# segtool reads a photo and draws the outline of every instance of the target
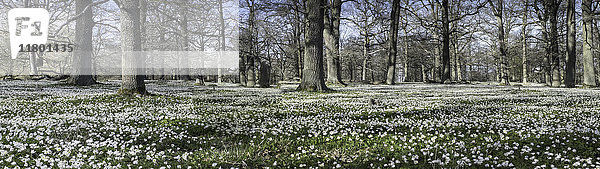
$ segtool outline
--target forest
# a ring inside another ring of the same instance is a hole
[[[304,68],[311,59],[303,57],[308,55],[310,37],[309,26],[314,22],[325,22],[318,29],[323,31],[313,38],[323,39],[323,57],[319,65],[323,65],[323,79],[330,84],[360,83],[375,84],[394,84],[400,82],[458,83],[463,82],[497,82],[501,85],[539,83],[554,87],[575,87],[579,85],[594,87],[598,81],[598,42],[593,42],[598,36],[598,1],[492,0],[467,1],[411,0],[383,1],[347,1],[337,0],[321,2],[324,11],[311,11],[306,3],[301,1],[271,1],[249,0],[241,3],[240,55],[240,83],[254,87],[253,79],[264,78],[262,86],[279,81],[298,79],[302,77]]]
[[[238,0],[0,0],[0,168],[501,168],[600,168],[600,39],[600,0]],[[32,36],[46,43],[24,41]]]

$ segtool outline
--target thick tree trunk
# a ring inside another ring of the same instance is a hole
[[[575,11],[575,0],[568,0],[567,15],[567,59],[565,79],[565,83],[566,87],[572,88],[575,87],[575,79],[576,49],[576,40]]]
[[[330,90],[325,86],[323,67],[323,23],[324,11],[321,5],[323,5],[323,0],[307,0],[306,5],[307,19],[308,21],[305,32],[306,36],[305,42],[306,46],[304,54],[304,67],[300,84],[297,90],[308,91],[323,91]]]
[[[387,73],[386,84],[391,85],[395,84],[396,68],[397,46],[398,32],[399,12],[400,0],[393,0],[392,10],[391,15],[391,19],[389,35],[388,47],[387,68]],[[405,74],[408,72],[404,72]]]
[[[510,85],[509,73],[508,64],[508,58],[506,53],[505,44],[505,33],[503,19],[503,7],[504,9],[503,3],[504,5],[503,0],[498,0],[498,2],[495,7],[496,7],[494,14],[496,18],[498,29],[498,40],[499,45],[498,49],[500,62],[500,83],[504,85]]]
[[[223,0],[218,0],[219,19],[220,29],[219,28],[220,33],[220,37],[219,41],[220,47],[220,51],[224,52],[225,50],[226,52],[226,37],[225,32],[226,30],[225,25],[225,21],[223,7]],[[223,79],[222,70],[220,63],[219,64],[218,70],[217,81],[218,83],[222,83]]]
[[[449,0],[442,0],[442,67],[443,73],[441,79],[441,83],[447,83],[449,82],[451,77],[450,56],[450,51],[449,47],[450,35],[451,33],[449,29]]]
[[[527,85],[528,81],[529,71],[528,65],[527,52],[527,45],[528,47],[527,40],[527,36],[528,16],[528,0],[524,0],[524,8],[522,20],[522,26],[521,30],[522,36],[522,83]]]
[[[584,86],[593,87],[597,86],[595,76],[594,57],[594,53],[592,49],[592,45],[594,44],[593,33],[593,25],[594,23],[592,17],[592,0],[582,0],[582,10],[583,24],[582,28],[583,38],[583,65],[584,69],[583,76],[584,76],[583,80]]]
[[[267,53],[266,58],[261,58],[260,61],[259,83],[259,86],[262,88],[266,88],[270,87],[270,76],[271,66],[268,59],[270,59],[270,46],[268,43],[266,47]]]
[[[259,82],[259,86],[262,88],[266,88],[270,87],[270,66],[267,60],[262,59],[260,62],[260,67]]]
[[[189,51],[190,49],[189,35],[188,26],[188,4],[187,5],[188,0],[184,0],[181,4],[180,9],[181,7],[181,13],[182,19],[180,23],[181,29],[181,30],[180,34],[183,35],[181,40],[183,51]],[[190,74],[190,70],[188,65],[189,59],[187,55],[183,55],[181,58],[180,63],[181,67],[179,77],[180,75],[180,80],[184,80],[186,81],[191,80]]]
[[[327,82],[338,84],[343,84],[341,77],[341,68],[339,59],[340,59],[339,53],[340,34],[339,30],[340,26],[341,14],[341,0],[326,0],[330,1],[328,11],[324,17],[324,34],[325,48],[327,59]]]
[[[246,86],[247,81],[246,68],[246,55],[242,54],[240,54],[240,57],[238,65],[239,67],[239,79],[240,85],[245,86]]]
[[[254,0],[251,0],[249,6],[249,18],[248,16],[249,29],[248,27],[249,33],[250,53],[247,57],[246,64],[246,70],[247,78],[246,87],[254,87],[256,84],[256,76],[255,65],[256,53],[254,41],[254,34],[255,30],[254,26],[255,18],[255,4]]]
[[[85,7],[92,4],[92,0],[76,0],[76,13],[79,14],[83,13],[80,18],[76,19],[75,34],[75,49],[73,54],[72,63],[73,69],[70,76],[69,83],[76,85],[85,86],[95,84],[96,82],[93,77],[92,66],[92,57],[93,53],[92,38],[92,31],[94,24],[92,9],[89,9],[84,12]]]
[[[453,62],[454,64],[452,66],[452,79],[455,81],[461,81],[461,65],[460,54],[458,48],[458,41],[457,37],[454,36],[453,39],[452,47],[453,53]]]
[[[121,48],[123,52],[122,58],[123,66],[122,71],[123,73],[121,87],[119,91],[120,94],[137,94],[146,95],[148,94],[144,82],[143,70],[138,68],[140,64],[144,64],[139,53],[141,50],[140,11],[140,5],[139,0],[122,0],[121,13]]]
[[[545,9],[548,16],[549,21],[550,25],[549,31],[550,53],[551,71],[551,75],[552,81],[551,86],[555,87],[559,87],[561,85],[560,62],[560,57],[558,43],[558,12],[559,4],[554,0],[549,0],[545,2],[546,4]]]
[[[441,55],[439,47],[439,33],[436,31],[431,31],[432,37],[434,41],[434,60],[433,67],[431,72],[432,76],[432,80],[436,82],[441,82],[442,77],[441,60]],[[431,15],[433,16],[433,20],[437,21],[439,17],[438,16],[439,7],[436,5],[439,3],[432,3],[431,6]]]

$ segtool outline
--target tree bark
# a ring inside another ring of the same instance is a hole
[[[247,81],[246,63],[247,56],[243,54],[240,54],[240,59],[238,64],[239,68],[239,75],[240,85],[245,86],[246,86]]]
[[[495,9],[494,14],[496,18],[498,29],[498,40],[499,45],[498,49],[500,62],[500,83],[504,85],[510,85],[509,73],[508,64],[508,60],[505,47],[505,33],[503,19],[503,10],[504,6],[503,0],[498,0],[496,5],[495,3]]]
[[[550,53],[551,71],[551,75],[552,81],[551,86],[555,87],[559,87],[561,85],[560,62],[560,57],[558,45],[558,13],[559,3],[554,0],[548,0],[544,3],[546,4],[545,8],[548,18],[550,25],[549,31]]]
[[[565,79],[565,83],[566,87],[571,88],[575,87],[575,79],[576,49],[576,39],[575,6],[575,0],[568,0],[567,15],[567,59]]]
[[[436,31],[431,31],[432,37],[434,41],[434,58],[433,69],[431,73],[432,75],[433,81],[437,82],[441,82],[442,76],[442,71],[441,67],[442,67],[441,59],[441,55],[439,47],[439,33]],[[438,3],[432,3],[431,6],[431,15],[433,16],[433,20],[436,21],[436,25],[437,25],[438,15],[438,9],[439,11]]]
[[[223,0],[218,0],[219,19],[219,24],[220,37],[219,41],[220,47],[220,51],[224,52],[225,51],[226,51],[225,25],[225,21],[223,9]],[[222,83],[223,78],[222,75],[222,69],[220,63],[219,64],[218,70],[217,81],[218,83]]]
[[[450,35],[451,33],[449,29],[449,4],[448,0],[442,0],[442,67],[443,73],[441,78],[441,82],[444,83],[448,83],[450,80],[451,73],[450,60],[450,51],[449,47]]]
[[[190,74],[190,70],[188,66],[189,59],[187,55],[187,51],[190,51],[190,45],[188,25],[188,0],[182,0],[184,1],[180,3],[181,13],[182,20],[180,22],[181,30],[180,34],[182,35],[181,39],[182,41],[181,42],[184,53],[180,60],[180,66],[181,64],[180,72],[179,76],[180,80],[184,80],[186,81],[191,80]]]
[[[368,60],[369,56],[368,54],[370,42],[369,42],[370,40],[367,32],[365,30],[365,39],[363,43],[363,58],[361,76],[361,82],[366,83],[367,81],[367,73],[368,69],[367,68],[368,64]]]
[[[327,59],[327,82],[338,84],[344,84],[341,79],[341,68],[339,58],[339,53],[340,34],[339,30],[340,26],[342,0],[325,0],[329,2],[329,7],[324,17],[324,36],[325,48]]]
[[[146,90],[144,82],[144,75],[142,75],[143,70],[137,68],[140,64],[144,64],[139,53],[141,50],[141,42],[140,19],[140,5],[139,0],[122,0],[121,12],[121,48],[123,53],[122,58],[123,66],[122,71],[123,73],[121,87],[118,93],[123,94],[136,94],[145,95],[149,94]]]
[[[582,10],[583,24],[582,28],[583,38],[583,65],[584,69],[583,76],[584,76],[583,80],[584,86],[590,87],[594,87],[597,85],[595,76],[594,57],[594,53],[592,49],[592,45],[594,44],[593,33],[593,25],[594,23],[592,17],[592,0],[582,0]]]
[[[92,68],[92,57],[93,53],[92,38],[92,31],[94,24],[93,15],[91,9],[84,11],[85,7],[92,4],[92,0],[76,0],[75,4],[76,8],[76,13],[79,14],[83,13],[80,18],[76,19],[75,34],[75,49],[73,53],[72,63],[73,69],[70,76],[69,83],[74,85],[85,86],[91,85],[96,83],[93,77]]]
[[[391,16],[391,20],[389,34],[388,48],[387,67],[387,73],[386,84],[391,85],[395,84],[396,67],[397,47],[398,32],[399,12],[400,0],[393,0]],[[408,72],[404,72],[405,74]]]
[[[324,11],[322,7],[323,3],[323,0],[306,0],[306,6],[307,18],[308,22],[305,28],[306,28],[305,33],[306,37],[305,42],[306,46],[304,54],[304,67],[300,84],[297,90],[306,91],[325,91],[329,90],[325,84],[324,78],[323,65],[323,23]]]
[[[260,59],[260,63],[259,82],[259,86],[262,88],[269,88],[270,86],[270,66],[267,60],[265,59]],[[267,58],[271,57],[269,51],[267,51]],[[269,47],[266,49],[269,50]]]
[[[421,73],[422,79],[421,79],[423,83],[427,82],[427,77],[426,68],[424,64],[421,64]]]
[[[407,79],[413,79],[412,81],[414,81],[414,78],[413,76],[410,76],[409,71],[409,51],[408,34],[408,32],[406,26],[404,28],[404,62],[404,66],[403,66],[405,78],[405,82],[409,80]]]
[[[528,47],[527,40],[527,36],[528,16],[528,0],[524,0],[524,8],[522,20],[522,29],[521,27],[522,35],[522,83],[527,85],[528,81],[529,71],[528,65],[527,52],[527,45]]]
[[[256,80],[255,63],[256,54],[254,42],[254,35],[255,27],[254,29],[255,15],[255,4],[254,0],[250,0],[249,2],[248,0],[249,11],[249,15],[248,19],[249,27],[248,29],[249,33],[250,53],[247,57],[246,64],[246,70],[247,78],[246,87],[254,87],[256,84]]]

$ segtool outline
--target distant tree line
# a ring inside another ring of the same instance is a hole
[[[527,83],[543,83],[555,87],[564,86],[573,88],[577,84],[593,87],[598,83],[598,52],[599,2],[590,0],[484,0],[462,1],[438,0],[357,0],[353,1],[339,0],[241,0],[242,8],[240,46],[241,54],[239,83],[249,87],[259,86],[266,87],[277,82],[300,80],[300,90],[327,90],[326,84],[368,83],[377,84],[393,84],[397,82],[423,82],[446,83],[469,81],[496,81],[503,85],[508,85],[512,82]]]

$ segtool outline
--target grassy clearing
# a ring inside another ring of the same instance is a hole
[[[78,88],[56,84],[0,82],[0,160],[0,166],[79,168],[140,167],[195,168],[375,168],[455,168],[509,167],[524,168],[549,167],[563,168],[600,167],[600,135],[598,119],[600,119],[600,91],[583,89],[550,89],[535,87],[500,87],[477,85],[443,85],[409,84],[393,86],[361,86],[338,88],[331,93],[290,92],[290,89],[247,89],[235,87],[199,87],[192,84],[172,85],[168,83],[150,84],[148,90],[159,95],[146,97],[131,97],[115,95],[118,85],[110,84],[102,87]]]

